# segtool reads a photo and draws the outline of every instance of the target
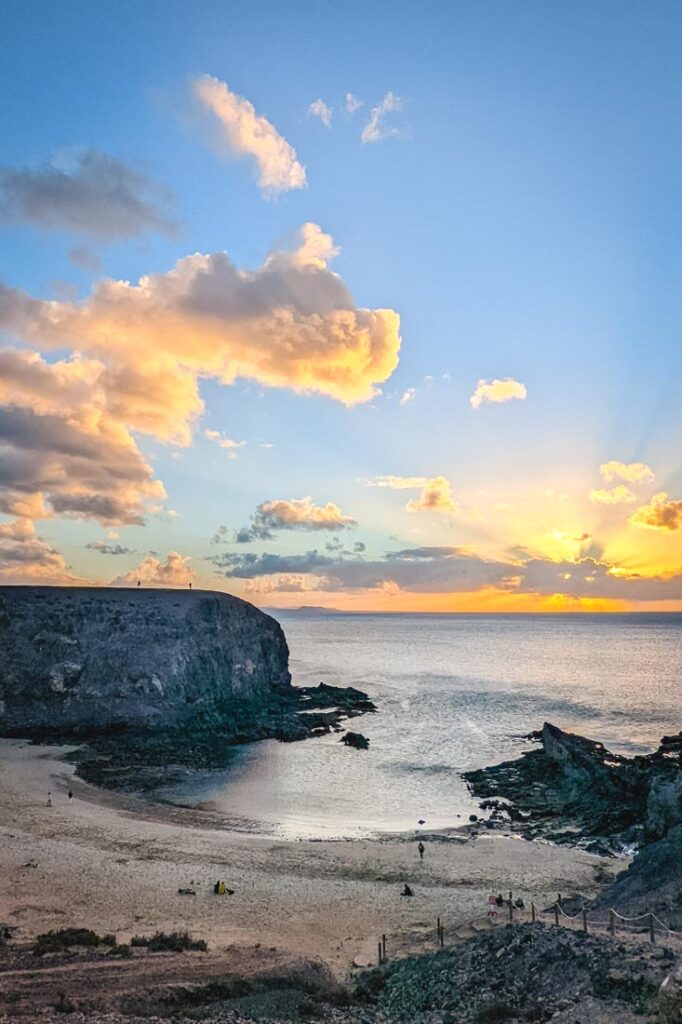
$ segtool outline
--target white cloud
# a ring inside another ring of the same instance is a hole
[[[390,123],[389,119],[391,114],[402,110],[402,99],[389,91],[378,104],[370,110],[370,119],[362,130],[361,139],[363,143],[373,143],[399,134],[398,129]]]
[[[236,459],[236,449],[240,448],[245,446],[246,442],[242,441],[236,441],[229,438],[222,434],[218,431],[210,429],[206,429],[203,434],[207,439],[215,443],[221,448],[227,452],[229,459]]]
[[[318,99],[311,103],[308,109],[308,115],[316,117],[328,128],[331,128],[332,112],[332,108],[327,105],[322,99]]]
[[[654,475],[650,467],[642,462],[638,462],[626,464],[616,460],[611,461],[601,464],[599,468],[600,473],[605,480],[612,481],[615,479],[620,479],[630,483],[639,483],[653,481]]]
[[[399,401],[399,406],[404,406],[412,402],[415,396],[416,390],[413,386],[405,390],[402,395]]]
[[[524,400],[527,396],[526,386],[510,377],[503,380],[495,379],[491,381],[479,380],[476,389],[470,399],[471,406],[475,409],[479,408],[482,404],[507,402],[513,399]]]
[[[306,187],[306,169],[299,161],[295,150],[289,143],[264,116],[257,114],[253,103],[231,91],[226,83],[208,74],[191,80],[191,89],[200,102],[219,122],[223,139],[234,155],[251,157],[257,165],[259,186],[266,195],[273,195],[285,191]]]
[[[350,92],[345,93],[345,108],[347,113],[351,115],[353,114],[364,105],[364,101],[360,99]]]

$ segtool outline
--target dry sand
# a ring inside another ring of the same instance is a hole
[[[623,867],[582,851],[484,833],[474,840],[458,835],[428,835],[424,861],[420,864],[414,837],[405,835],[358,841],[283,841],[229,830],[214,813],[163,806],[98,790],[73,777],[73,767],[59,760],[65,748],[33,746],[22,741],[2,740],[0,744],[0,922],[17,927],[17,938],[26,940],[45,930],[70,926],[88,927],[100,933],[115,932],[121,942],[136,934],[187,929],[217,951],[231,944],[273,947],[306,957],[321,957],[339,976],[347,972],[354,960],[368,962],[375,956],[377,937],[386,932],[389,946],[415,944],[433,933],[439,915],[449,928],[485,913],[489,891],[512,891],[540,903],[552,903],[557,893],[594,893],[599,864],[610,870]],[[234,896],[214,896],[212,886],[219,877],[235,890]],[[406,880],[414,888],[414,898],[399,897]],[[178,895],[181,886],[196,889],[196,896]],[[70,784],[76,794],[70,802],[66,796]],[[48,790],[52,792],[52,807],[46,807]]]

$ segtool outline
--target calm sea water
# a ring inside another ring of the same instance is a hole
[[[362,615],[277,613],[289,641],[293,682],[307,685],[319,682],[356,686],[370,693],[379,710],[350,724],[371,739],[367,753],[346,749],[335,735],[288,745],[270,741],[238,748],[232,768],[196,783],[190,792],[167,794],[211,806],[232,818],[237,827],[253,828],[284,837],[340,837],[413,829],[422,817],[428,829],[455,826],[475,809],[459,773],[516,756],[531,745],[521,737],[547,721],[602,741],[613,750],[630,754],[655,749],[663,733],[682,730],[682,615],[556,616],[406,615]]]

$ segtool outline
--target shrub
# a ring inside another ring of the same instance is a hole
[[[177,952],[188,950],[196,950],[206,952],[208,948],[205,940],[195,940],[186,932],[176,932],[170,933],[158,932],[151,936],[134,936],[130,941],[131,947],[146,947],[151,952],[162,952],[166,951]]]
[[[46,953],[59,952],[76,946],[87,947],[97,947],[103,941],[93,930],[82,928],[68,928],[40,934],[37,938],[33,953],[39,956]]]

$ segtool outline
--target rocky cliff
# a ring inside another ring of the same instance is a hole
[[[272,696],[290,690],[287,643],[279,623],[249,604],[223,593],[175,590],[31,587],[0,587],[0,732],[7,734],[34,734],[41,731],[87,733],[116,728],[151,730],[224,720],[235,707],[266,705]]]

